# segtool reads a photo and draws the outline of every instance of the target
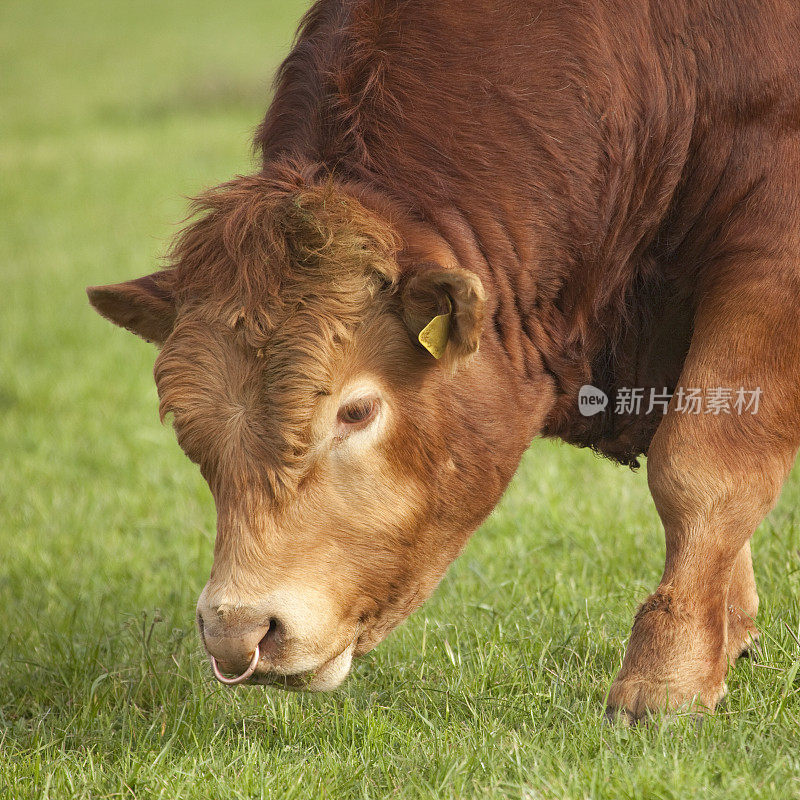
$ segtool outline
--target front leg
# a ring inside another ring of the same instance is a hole
[[[666,533],[666,564],[659,587],[638,610],[623,665],[608,694],[608,710],[636,721],[649,712],[684,709],[712,711],[726,692],[726,668],[750,643],[756,632],[752,622],[758,603],[747,540],[777,498],[800,441],[800,333],[797,310],[800,305],[800,285],[793,271],[781,275],[780,264],[750,266],[747,282],[722,281],[708,287],[696,317],[695,331],[679,385],[709,391],[719,388],[761,390],[758,411],[731,408],[729,414],[688,413],[678,410],[675,396],[648,452],[648,482]]]

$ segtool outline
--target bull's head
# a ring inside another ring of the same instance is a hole
[[[512,432],[502,380],[477,352],[486,303],[480,279],[451,261],[417,251],[385,219],[348,194],[329,187],[286,186],[261,176],[236,180],[202,197],[199,218],[178,238],[171,268],[131,282],[88,289],[91,302],[105,318],[162,347],[154,369],[163,415],[172,414],[178,442],[206,479],[216,502],[218,519],[213,569],[196,607],[202,641],[220,671],[238,675],[249,669],[250,681],[321,690],[337,687],[349,672],[352,658],[369,650],[428,597],[470,534],[496,502],[516,466],[528,433]]]

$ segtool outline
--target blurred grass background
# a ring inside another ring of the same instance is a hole
[[[663,560],[663,538],[643,476],[554,443],[535,442],[506,497],[424,609],[358,664],[344,688],[330,696],[287,695],[254,687],[230,691],[213,682],[193,629],[194,603],[211,566],[215,512],[206,486],[157,418],[151,347],[100,320],[85,302],[84,285],[116,281],[152,271],[185,211],[185,197],[253,166],[248,142],[268,103],[271,75],[287,49],[305,3],[272,0],[213,3],[2,0],[0,4],[0,796],[11,798],[171,798],[796,797],[800,795],[798,593],[800,581],[797,474],[754,540],[765,650],[761,663],[743,662],[730,674],[726,707],[699,729],[683,720],[665,728],[625,730],[601,725],[604,695],[618,666],[636,605],[656,585]]]

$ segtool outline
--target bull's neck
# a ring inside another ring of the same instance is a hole
[[[361,201],[393,223],[405,244],[402,267],[429,261],[466,268],[480,277],[487,294],[487,316],[474,380],[465,381],[458,402],[478,414],[486,414],[487,404],[495,403],[504,410],[498,424],[513,427],[517,435],[504,438],[504,448],[521,452],[537,433],[558,437],[573,444],[592,447],[615,459],[629,464],[648,447],[651,429],[616,430],[612,415],[581,416],[577,398],[581,385],[592,384],[612,395],[617,383],[635,379],[625,371],[631,349],[641,348],[641,339],[650,337],[644,325],[658,316],[651,308],[642,307],[643,321],[632,311],[621,315],[619,305],[626,287],[604,300],[585,279],[586,269],[575,261],[544,226],[517,224],[509,214],[468,212],[454,205],[427,210],[422,217],[373,187],[348,187],[346,191],[357,192]],[[662,372],[656,377],[666,385],[676,378],[682,355],[679,348],[674,352],[659,352]],[[634,262],[627,276],[632,285],[638,277]],[[670,325],[677,338],[679,327]]]

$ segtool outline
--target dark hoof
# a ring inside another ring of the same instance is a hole
[[[620,725],[624,727],[632,727],[636,725],[638,721],[634,714],[627,709],[623,708],[618,708],[611,706],[607,706],[604,715],[604,723],[613,726]]]

